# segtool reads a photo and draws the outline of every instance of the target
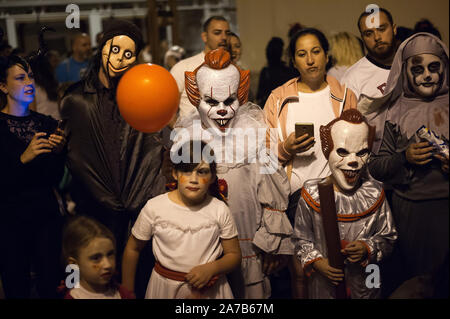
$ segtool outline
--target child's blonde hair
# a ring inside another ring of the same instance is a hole
[[[356,37],[351,34],[347,32],[340,32],[335,34],[330,37],[330,50],[329,54],[331,55],[334,61],[334,65],[339,66],[351,66],[364,56],[363,51],[360,41]]]
[[[77,216],[70,219],[64,228],[62,244],[62,255],[65,265],[70,257],[77,259],[79,256],[80,249],[85,247],[95,238],[105,238],[110,239],[115,247],[115,238],[111,231],[105,226],[99,222],[91,218],[84,216]]]

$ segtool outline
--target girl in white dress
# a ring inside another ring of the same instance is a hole
[[[172,174],[178,184],[175,190],[161,195],[149,200],[142,210],[135,224],[124,252],[122,274],[123,284],[132,291],[134,290],[134,281],[139,254],[148,240],[153,237],[153,251],[156,261],[147,289],[145,298],[234,298],[225,275],[241,264],[241,253],[237,236],[237,229],[228,207],[219,195],[215,161],[211,147],[200,141],[190,141],[178,149],[171,158],[175,159],[177,152],[180,159],[187,149],[188,153],[178,164],[174,163]],[[193,150],[201,150],[200,155],[209,154],[207,158],[198,159],[193,156]]]

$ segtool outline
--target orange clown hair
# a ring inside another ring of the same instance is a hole
[[[240,74],[240,80],[237,94],[239,103],[241,105],[246,104],[248,97],[250,82],[250,70],[242,70],[235,64],[231,60],[229,52],[222,48],[218,48],[207,53],[205,57],[205,62],[203,63],[192,72],[186,71],[185,74],[185,84],[186,92],[190,102],[196,107],[198,107],[200,103],[201,97],[196,79],[197,72],[201,67],[206,66],[212,69],[219,70],[224,69],[231,64],[237,68]]]

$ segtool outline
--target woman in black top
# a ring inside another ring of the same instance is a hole
[[[59,260],[60,244],[61,217],[57,200],[53,188],[62,176],[64,165],[64,132],[57,130],[57,121],[48,116],[29,110],[29,105],[33,101],[35,92],[33,74],[27,61],[17,55],[0,59],[0,262],[0,273],[6,298],[30,298],[30,274],[32,269],[37,276],[36,286],[38,296],[42,298],[56,297],[56,291],[60,278]]]

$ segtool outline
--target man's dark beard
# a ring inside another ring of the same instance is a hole
[[[388,50],[381,54],[375,51],[373,51],[368,49],[370,55],[375,58],[380,60],[384,60],[392,56],[395,51],[394,49],[395,47],[394,43],[391,43],[391,45]]]
[[[393,36],[391,40],[391,45],[390,45],[388,50],[381,54],[371,50],[366,47],[368,51],[371,56],[378,60],[385,60],[389,58],[389,57],[393,57],[396,51],[397,44],[396,41],[395,37]]]

